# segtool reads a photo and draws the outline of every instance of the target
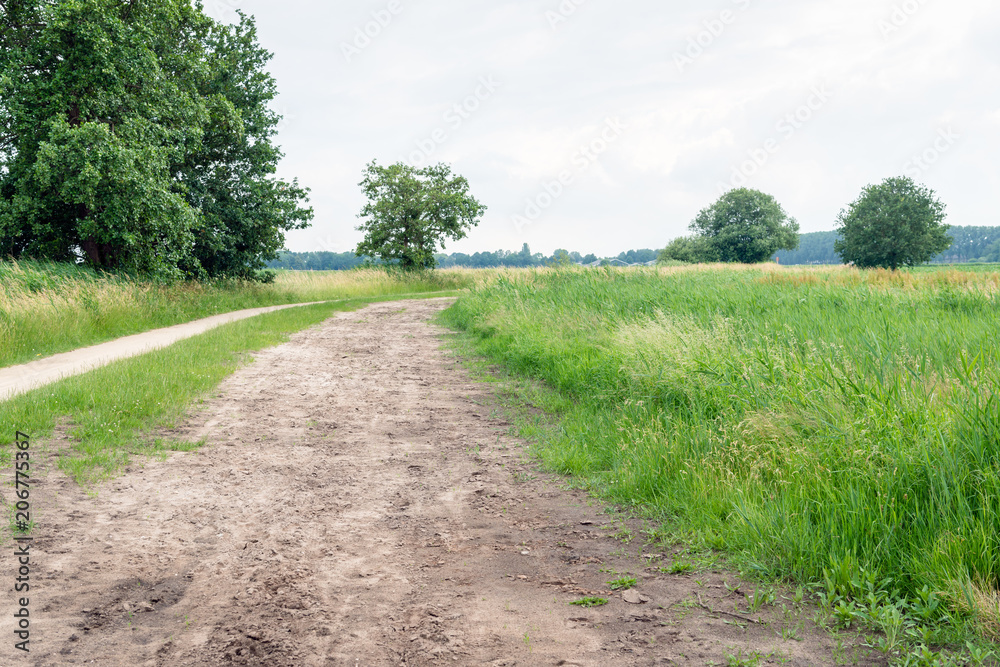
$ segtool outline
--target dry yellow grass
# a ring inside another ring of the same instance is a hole
[[[1000,642],[1000,592],[997,585],[984,582],[980,579],[976,581],[953,582],[950,588],[943,596],[957,609],[974,617],[980,633],[991,641]]]
[[[280,272],[272,284],[221,281],[164,285],[93,272],[63,265],[28,262],[0,262],[0,366],[5,366],[129,334],[240,309],[291,303],[397,295],[459,289],[471,283],[472,271],[457,269],[410,275],[375,269],[338,272]]]

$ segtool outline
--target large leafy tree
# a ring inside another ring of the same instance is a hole
[[[953,244],[945,220],[945,206],[929,188],[916,184],[910,177],[893,177],[878,184],[865,187],[858,199],[838,215],[838,231],[842,237],[835,242],[835,250],[845,262],[864,268],[880,267],[895,270],[900,267],[924,264]]]
[[[371,256],[407,269],[433,268],[436,264],[434,254],[439,244],[444,248],[445,239],[458,240],[465,237],[469,229],[477,225],[487,208],[469,194],[469,183],[464,177],[453,175],[449,166],[440,164],[420,169],[401,163],[382,167],[374,161],[367,166],[364,178],[360,184],[368,201],[359,215],[364,223],[357,228],[366,234],[356,250],[356,254]]]
[[[799,223],[789,217],[774,197],[759,191],[745,188],[729,190],[709,207],[701,211],[690,226],[700,240],[689,245],[689,249],[704,257],[724,262],[757,263],[767,261],[780,249],[795,250],[798,246]]]
[[[277,94],[276,83],[264,68],[272,56],[257,44],[256,27],[252,19],[240,14],[241,22],[234,26],[215,26],[205,40],[211,56],[211,67],[199,83],[199,93],[208,103],[209,120],[198,148],[189,152],[175,168],[186,188],[188,202],[200,211],[201,216],[193,231],[195,239],[191,261],[185,266],[204,275],[250,278],[269,261],[276,258],[284,245],[284,231],[306,227],[313,216],[313,209],[302,206],[309,192],[295,181],[289,182],[273,177],[283,153],[272,141],[282,117],[267,105]]]
[[[299,206],[307,194],[294,183],[286,184],[272,177],[281,154],[270,142],[278,117],[266,108],[275,93],[273,79],[262,69],[270,56],[256,45],[254,23],[244,16],[236,27],[215,23],[187,0],[0,0],[0,254],[72,261],[80,257],[96,267],[175,277],[232,276],[249,277],[280,249],[283,231],[305,225],[312,212]]]

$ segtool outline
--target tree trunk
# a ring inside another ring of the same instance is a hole
[[[117,261],[118,251],[113,245],[105,243],[102,244],[97,242],[92,238],[81,240],[80,247],[85,253],[89,262],[94,266],[108,269],[117,268]]]

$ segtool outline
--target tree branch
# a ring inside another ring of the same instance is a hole
[[[713,609],[703,602],[700,593],[697,595],[700,607],[709,612],[715,614],[723,614],[749,623],[762,624],[762,621],[745,616],[720,610]]]
[[[138,3],[138,0],[129,0],[127,3],[121,16],[122,21],[127,22],[131,16],[133,10]]]

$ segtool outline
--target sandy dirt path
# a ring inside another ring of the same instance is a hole
[[[173,326],[141,333],[92,346],[54,355],[25,364],[0,368],[0,402],[61,379],[89,371],[117,360],[135,356],[170,345],[181,340],[198,335],[223,324],[253,317],[274,311],[313,304],[304,303],[249,309],[221,314]]]
[[[209,442],[201,449],[139,464],[89,495],[52,468],[31,497],[42,514],[32,549],[31,654],[26,658],[12,651],[13,618],[5,611],[0,618],[0,664],[349,666],[374,665],[726,665],[728,655],[773,654],[758,664],[834,665],[831,637],[809,625],[786,627],[776,606],[749,614],[744,593],[752,590],[722,571],[680,576],[659,571],[672,557],[640,556],[641,538],[625,544],[612,533],[639,525],[593,507],[584,493],[564,489],[562,480],[537,472],[492,406],[491,387],[474,381],[442,346],[442,330],[428,322],[449,300],[379,303],[297,334],[286,344],[258,353],[255,361],[225,381],[213,399],[170,435]],[[608,590],[607,581],[625,573],[639,580],[629,602]],[[13,606],[14,558],[0,558],[5,610]],[[611,603],[591,609],[568,605],[584,595],[604,595]],[[57,456],[67,445],[57,437],[37,445]]]

